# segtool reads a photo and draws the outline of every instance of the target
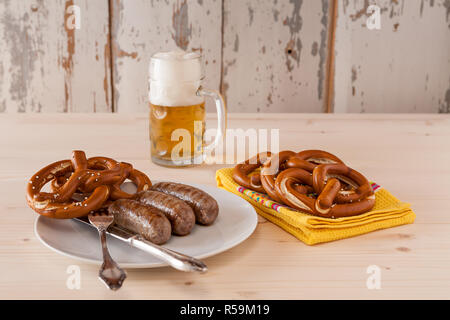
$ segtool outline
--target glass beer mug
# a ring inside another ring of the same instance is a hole
[[[226,115],[225,104],[222,96],[216,91],[202,88],[203,73],[202,56],[196,52],[172,51],[170,52],[160,52],[153,55],[150,62],[150,89],[149,93],[150,109],[150,129],[151,157],[153,162],[159,165],[174,167],[179,166],[186,166],[203,163],[206,153],[215,149],[223,137],[225,132]],[[207,145],[204,141],[205,123],[205,97],[211,97],[215,102],[218,119],[217,133],[213,141]]]

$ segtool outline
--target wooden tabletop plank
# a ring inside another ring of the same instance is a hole
[[[58,255],[42,245],[34,235],[33,226],[36,215],[25,203],[25,183],[35,171],[48,163],[69,157],[72,149],[84,149],[88,155],[103,155],[132,163],[155,180],[169,179],[215,185],[214,172],[225,165],[214,164],[184,169],[170,169],[156,166],[149,159],[149,149],[147,115],[90,114],[50,115],[28,114],[1,114],[0,119],[0,224],[3,229],[0,233],[0,298],[37,298],[90,299],[96,298],[173,299],[248,299],[375,298],[450,298],[450,160],[450,115],[406,115],[248,114],[230,114],[228,123],[230,128],[280,129],[280,149],[298,150],[312,148],[324,149],[336,154],[349,164],[380,184],[402,200],[410,203],[418,216],[414,224],[375,232],[357,237],[314,246],[307,246],[278,227],[260,217],[257,229],[251,237],[240,245],[219,255],[205,259],[210,271],[203,275],[184,273],[167,267],[155,269],[128,270],[128,278],[119,292],[109,292],[97,278],[98,267]],[[79,265],[81,272],[81,289],[69,290],[65,284],[69,276],[66,272],[69,265]],[[377,265],[381,271],[381,290],[369,290],[366,285],[369,265]]]

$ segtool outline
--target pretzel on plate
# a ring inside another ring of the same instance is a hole
[[[107,158],[99,157],[87,159],[83,151],[73,151],[71,160],[58,161],[45,167],[32,176],[27,187],[27,201],[29,206],[39,214],[49,217],[62,219],[80,217],[99,209],[105,205],[109,199],[114,200],[120,198],[129,198],[133,196],[120,190],[120,186],[127,177],[136,184],[138,191],[147,190],[151,185],[150,179],[143,173],[134,169],[130,164]],[[82,193],[86,195],[82,201],[73,200],[75,193]],[[50,181],[52,192],[44,192],[40,190]]]
[[[140,171],[133,168],[131,164],[121,162],[126,165],[125,173],[120,180],[111,186],[111,200],[124,199],[122,198],[129,199],[134,198],[134,194],[130,194],[125,192],[120,189],[120,185],[128,178],[130,180],[136,185],[137,189],[136,193],[149,189],[152,185],[150,180],[145,174]],[[94,157],[88,159],[89,166],[94,168],[106,170],[114,168],[119,163],[115,160],[110,158],[104,157]]]

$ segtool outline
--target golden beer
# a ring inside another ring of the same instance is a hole
[[[205,128],[205,102],[200,104],[187,106],[163,106],[150,104],[150,127],[151,155],[153,162],[164,165],[178,162],[181,165],[195,164],[195,159],[202,156],[203,150],[203,136]]]

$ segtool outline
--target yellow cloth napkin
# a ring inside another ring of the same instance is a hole
[[[233,180],[232,175],[233,168],[223,168],[216,171],[216,179],[218,187],[222,188],[235,194],[246,200],[255,207],[256,211],[262,216],[292,234],[300,240],[309,245],[337,240],[351,237],[371,232],[376,230],[388,228],[414,222],[415,216],[408,203],[402,202],[395,198],[391,193],[372,182],[372,188],[374,189],[376,200],[374,208],[369,212],[357,216],[333,219],[313,216],[287,207],[287,206],[272,201],[268,196],[240,186]]]

